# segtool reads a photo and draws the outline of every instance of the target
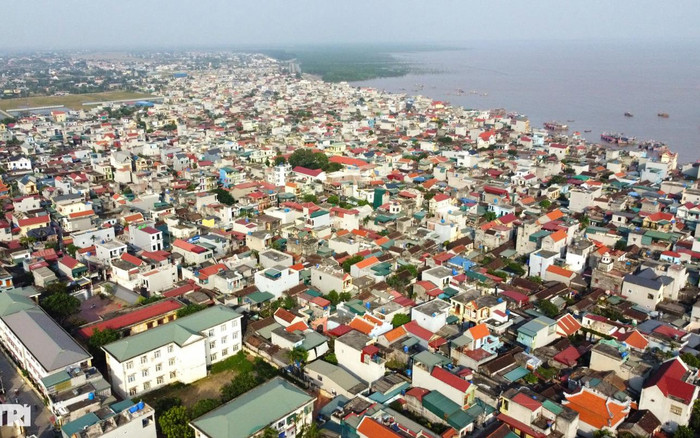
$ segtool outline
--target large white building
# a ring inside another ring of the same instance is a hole
[[[191,383],[206,376],[208,367],[237,353],[241,349],[242,339],[241,315],[228,307],[217,305],[188,316],[132,336],[127,337],[104,346],[109,374],[114,390],[124,397],[132,397],[174,382]]]
[[[692,372],[680,358],[674,358],[665,362],[651,375],[642,388],[640,400],[639,409],[649,409],[660,421],[664,430],[674,432],[679,425],[688,425],[694,404],[699,395],[699,388],[696,384],[696,372]]]
[[[300,281],[299,272],[293,269],[277,265],[275,267],[259,271],[255,275],[255,285],[260,291],[272,293],[277,298],[281,297],[284,291],[291,289],[293,287],[298,285]]]
[[[129,227],[129,231],[130,243],[137,248],[148,251],[159,251],[164,249],[163,233],[155,228],[153,223],[149,222],[142,222],[144,223],[132,224]]]

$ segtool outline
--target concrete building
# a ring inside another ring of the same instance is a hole
[[[641,393],[639,408],[651,410],[661,422],[664,430],[673,433],[679,425],[688,425],[694,404],[698,397],[699,390],[696,376],[680,358],[674,358],[663,363],[651,376],[645,383]]]
[[[143,402],[136,403],[130,399],[115,403],[96,412],[89,413],[75,420],[62,425],[60,434],[64,438],[114,438],[127,436],[143,438],[156,438],[156,431],[155,410]]]
[[[299,284],[300,280],[299,271],[278,265],[277,266],[256,272],[254,279],[255,285],[261,292],[268,292],[272,294],[277,298],[281,297],[284,292]]]
[[[191,383],[206,376],[208,367],[235,354],[240,350],[242,342],[241,328],[241,315],[226,306],[218,305],[129,337],[124,338],[103,347],[112,385],[115,391],[123,397],[133,397],[174,382]]]
[[[327,294],[334,289],[338,293],[350,291],[352,288],[352,276],[344,272],[342,268],[325,265],[318,265],[311,268],[310,271],[311,286],[324,294]]]
[[[148,251],[158,251],[164,249],[163,233],[155,228],[153,223],[147,222],[137,224],[131,224],[129,227],[129,235],[130,243],[137,248]]]
[[[351,373],[365,382],[371,383],[384,376],[386,370],[385,366],[386,360],[380,353],[379,348],[372,344],[371,338],[357,331],[351,331],[335,339],[335,351],[339,366],[351,372]]]
[[[262,431],[269,427],[274,428],[281,436],[296,437],[302,427],[310,425],[313,421],[313,409],[316,398],[309,395],[299,388],[280,377],[276,377],[265,384],[261,385],[218,408],[190,422],[190,426],[195,430],[195,438],[247,438],[261,435]]]

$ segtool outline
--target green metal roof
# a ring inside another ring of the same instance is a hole
[[[268,292],[260,291],[256,291],[246,296],[245,298],[254,304],[259,304],[263,302],[268,301],[274,298],[274,294]]]
[[[326,215],[330,213],[326,210],[319,210],[310,214],[310,218],[314,218],[325,215]]]
[[[271,424],[280,420],[300,408],[314,401],[316,399],[299,388],[279,376],[270,381],[244,394],[239,397],[191,422],[194,427],[210,438],[246,438],[255,434]]]
[[[54,386],[60,383],[70,380],[71,378],[70,374],[64,370],[62,370],[47,376],[41,379],[44,387],[49,388]]]
[[[419,362],[424,364],[430,369],[437,365],[446,364],[451,362],[450,359],[442,355],[437,354],[426,351],[421,351],[421,352],[413,356],[414,362]]]
[[[505,379],[511,382],[514,382],[524,377],[530,373],[527,369],[521,367],[517,367],[504,375]]]
[[[65,436],[71,437],[81,431],[86,427],[92,426],[100,421],[100,418],[94,413],[91,412],[71,422],[64,424],[61,429]]]
[[[233,319],[242,317],[237,312],[223,305],[217,305],[171,322],[132,336],[127,337],[104,346],[104,350],[120,362],[130,359],[171,343],[175,343],[181,346],[185,344],[194,337],[201,337],[201,332],[211,327],[216,326]]]

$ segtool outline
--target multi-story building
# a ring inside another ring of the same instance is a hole
[[[121,402],[114,403],[97,412],[88,414],[61,426],[62,438],[114,438],[128,436],[143,438],[156,438],[155,410],[143,402],[134,403],[134,401],[128,399]]]
[[[132,397],[175,382],[190,383],[206,376],[208,367],[212,364],[228,358],[240,350],[242,341],[241,330],[241,315],[228,307],[217,305],[194,314],[117,341],[104,346],[108,370],[113,387],[122,397]]]
[[[159,251],[164,249],[163,235],[162,231],[155,229],[153,222],[143,222],[138,224],[131,224],[129,227],[129,233],[130,243],[137,248],[148,251]]]

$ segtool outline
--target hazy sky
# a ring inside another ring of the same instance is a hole
[[[83,48],[128,48],[269,45],[279,46],[314,43],[360,43],[375,42],[466,43],[477,40],[535,39],[539,40],[584,39],[606,40],[627,39],[660,40],[700,40],[700,0],[505,0],[472,1],[468,0],[352,0],[256,0],[243,2],[230,0],[37,0],[8,2],[2,8],[0,50]]]

